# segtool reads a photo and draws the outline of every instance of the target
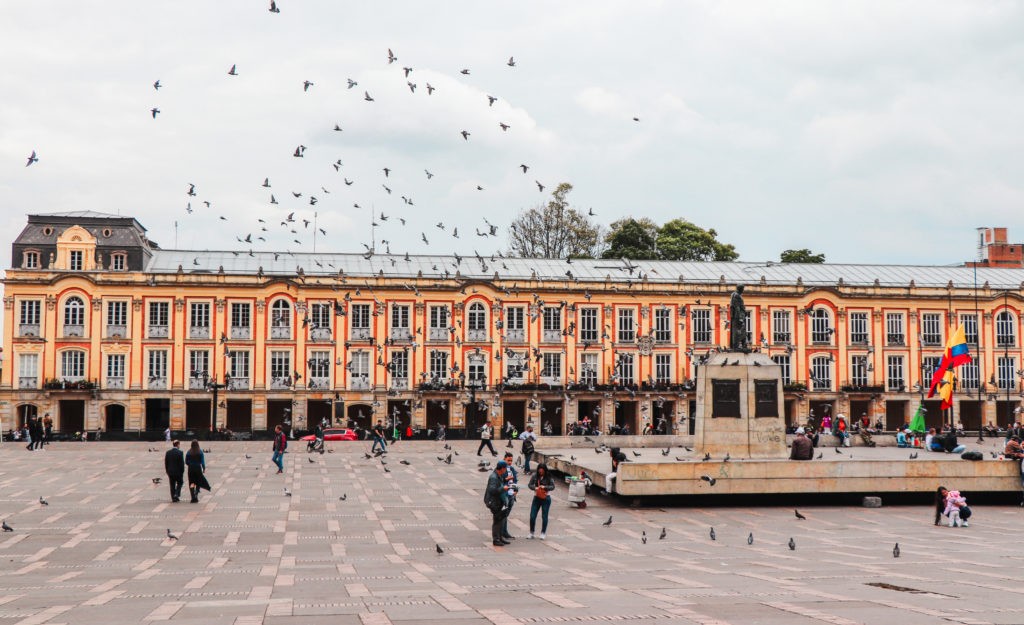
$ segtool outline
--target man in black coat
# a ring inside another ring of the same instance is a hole
[[[492,541],[493,546],[503,546],[511,543],[506,540],[502,537],[503,523],[508,513],[508,509],[503,505],[503,495],[508,489],[505,477],[508,465],[503,461],[499,461],[496,466],[495,471],[490,474],[484,497],[484,503],[492,515],[492,523],[491,527]]]
[[[165,453],[165,471],[168,477],[169,481],[172,502],[179,502],[184,477],[185,467],[184,453],[179,449],[179,442],[176,438],[172,443],[173,447]]]

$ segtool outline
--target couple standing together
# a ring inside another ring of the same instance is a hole
[[[211,487],[205,476],[205,457],[198,440],[193,440],[187,455],[180,450],[180,441],[174,439],[172,443],[172,448],[165,453],[165,471],[168,477],[172,502],[180,501],[183,479],[187,468],[189,486],[191,497],[191,503],[197,503],[199,499],[199,491],[203,489],[210,491]]]

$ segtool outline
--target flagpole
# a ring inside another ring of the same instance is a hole
[[[976,261],[973,268],[974,294],[975,314],[976,336],[976,345],[978,348],[978,376],[977,380],[978,384],[979,420],[979,431],[978,444],[984,444],[984,426],[981,407],[982,407],[982,381],[984,378],[981,365],[982,363],[980,344],[981,321],[978,298],[977,267]]]

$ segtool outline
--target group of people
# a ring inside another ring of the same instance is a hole
[[[512,460],[513,452],[506,452],[489,476],[484,495],[484,503],[492,515],[491,536],[493,546],[508,546],[515,537],[510,534],[508,527],[508,518],[516,502],[519,489],[518,479],[519,475]],[[539,539],[546,540],[552,496],[555,486],[555,482],[546,465],[540,462],[530,478],[527,487],[534,493],[529,516],[529,540],[536,537],[536,524],[538,513],[543,517]]]
[[[171,447],[165,454],[165,471],[168,477],[172,502],[179,502],[187,468],[188,485],[191,497],[190,503],[198,503],[200,490],[210,491],[211,487],[205,475],[206,466],[204,454],[197,439],[192,440],[188,453],[183,453],[180,448],[180,440],[174,439]]]
[[[27,441],[26,449],[30,451],[43,449],[45,444],[48,444],[52,438],[53,421],[47,412],[42,419],[35,416],[30,417],[24,424],[21,430],[12,433],[12,440],[22,440]]]
[[[969,527],[968,520],[972,514],[965,497],[959,491],[946,489],[942,486],[938,486],[935,501],[935,525],[939,525],[944,518],[947,522],[949,527]]]

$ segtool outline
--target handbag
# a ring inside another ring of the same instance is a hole
[[[544,500],[548,498],[548,493],[546,488],[542,485],[538,485],[535,491],[535,495],[539,500]]]

